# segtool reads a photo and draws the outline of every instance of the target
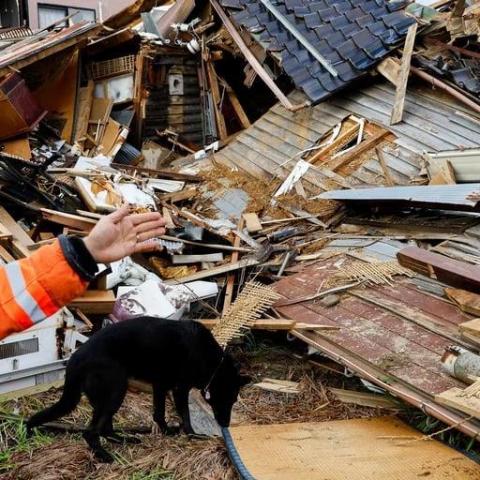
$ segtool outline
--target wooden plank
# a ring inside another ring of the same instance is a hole
[[[219,137],[222,140],[226,139],[228,136],[227,128],[224,117],[222,111],[222,97],[219,86],[217,75],[214,68],[212,61],[206,61],[205,63],[208,80],[209,85],[213,100],[213,104],[215,112],[216,123]]]
[[[243,216],[247,230],[250,233],[255,233],[261,231],[263,228],[258,216],[256,213],[244,213]]]
[[[112,290],[87,290],[82,297],[78,297],[67,306],[72,309],[78,309],[87,314],[108,314],[112,313],[116,299]]]
[[[480,420],[480,399],[476,396],[468,396],[464,394],[464,390],[459,388],[452,388],[435,396],[435,401],[448,407],[458,410],[474,417]]]
[[[394,59],[390,57],[387,57],[376,67],[378,72],[382,75],[395,86],[398,84],[399,80],[400,66],[398,62]]]
[[[284,106],[290,110],[295,110],[295,107],[275,83],[267,72],[258,60],[252,53],[230,19],[223,10],[217,0],[211,0],[211,4],[217,13],[234,41],[248,62],[258,75],[265,83]]]
[[[430,180],[429,185],[444,185],[448,184],[452,185],[457,183],[454,170],[451,162],[447,160],[437,162],[436,168],[438,168],[437,172]]]
[[[234,289],[234,284],[236,276],[236,273],[230,273],[227,277],[226,287],[224,300],[222,312],[222,317],[227,312],[231,305]],[[233,264],[238,262],[239,256],[239,252],[237,251],[232,253],[230,263]],[[241,239],[239,236],[235,236],[234,243],[234,247],[239,248],[241,243]],[[244,217],[241,217],[238,223],[238,230],[242,230],[245,222]]]
[[[129,170],[135,172],[139,172],[144,173],[152,177],[169,179],[182,181],[193,182],[199,182],[203,181],[202,175],[194,175],[181,173],[170,170],[164,169],[155,169],[131,165],[112,163],[111,166],[121,170]]]
[[[338,305],[328,308],[324,307],[320,302],[308,302],[293,306],[281,307],[277,310],[284,317],[300,320],[305,322],[341,326],[341,330],[328,337],[333,344],[338,344],[374,365],[378,365],[380,369],[430,394],[438,393],[459,384],[456,380],[445,375],[440,368],[440,360],[444,350],[453,342],[427,330],[420,326],[361,299],[353,297],[346,297]],[[332,274],[333,264],[336,259],[317,263],[300,274],[288,277],[276,283],[276,290],[287,298],[294,298],[317,292],[318,286]],[[421,292],[417,292],[418,298],[432,298]],[[385,359],[395,359],[391,365],[389,360],[385,364]],[[402,352],[399,357],[399,344]],[[444,303],[438,299],[439,305]]]
[[[252,478],[264,480],[385,480],[408,480],[427,478],[431,480],[476,480],[480,473],[480,466],[460,452],[436,440],[423,441],[424,435],[395,417],[341,420],[313,423],[296,423],[273,425],[246,425],[230,427],[230,431],[237,450]]]
[[[212,253],[210,254],[186,255],[172,255],[172,261],[173,265],[190,264],[206,262],[219,262],[223,261],[223,253]]]
[[[347,145],[349,143],[358,136],[359,124],[350,120],[347,118],[344,122],[347,127],[345,131],[340,134],[338,138],[337,138],[329,145],[315,153],[309,158],[306,160],[310,163],[314,164],[329,156],[333,154],[343,146]]]
[[[394,180],[393,179],[388,166],[382,149],[376,146],[375,150],[386,181],[387,186],[393,186],[396,184]]]
[[[259,264],[258,260],[251,258],[246,258],[234,263],[224,265],[206,270],[200,271],[188,276],[178,279],[174,279],[166,280],[165,283],[169,285],[173,285],[181,283],[185,283],[200,280],[214,276],[221,275],[244,268],[249,267],[255,266]]]
[[[4,153],[30,161],[31,159],[31,151],[30,144],[28,136],[24,137],[16,138],[14,139],[4,140],[0,143],[3,147],[3,153]]]
[[[480,318],[476,318],[467,322],[465,322],[459,325],[460,331],[472,335],[480,337]]]
[[[12,236],[11,244],[14,252],[21,258],[30,256],[31,253],[28,247],[34,245],[35,243],[30,237],[11,216],[6,210],[5,208],[0,206],[0,222],[2,234],[10,233]]]
[[[415,20],[415,23],[409,27],[406,38],[399,73],[394,105],[392,111],[390,122],[390,126],[402,121],[405,98],[410,70],[411,62],[418,25]]]
[[[333,393],[340,401],[344,403],[357,405],[374,408],[389,409],[393,409],[397,410],[402,408],[402,404],[394,399],[388,396],[357,391],[334,388],[329,388],[329,391]]]
[[[245,111],[233,89],[229,88],[228,87],[227,92],[228,97],[238,119],[242,127],[245,129],[250,127],[251,123]]]
[[[178,192],[168,193],[163,194],[161,193],[158,194],[159,199],[164,202],[174,203],[192,199],[198,194],[197,188],[193,187],[187,188],[182,190]]]
[[[299,383],[285,380],[281,380],[265,378],[260,382],[253,385],[256,387],[267,391],[288,394],[299,394],[300,392]]]
[[[45,220],[55,223],[67,226],[77,230],[88,232],[93,229],[97,222],[97,220],[79,216],[73,214],[69,214],[53,210],[43,208],[39,210],[41,210],[42,216]]]
[[[480,295],[465,290],[450,288],[445,288],[445,293],[448,297],[451,300],[464,312],[480,317]]]
[[[394,301],[380,297],[374,293],[366,290],[348,291],[347,295],[352,295],[365,301],[369,302],[390,312],[400,316],[438,335],[457,343],[463,343],[458,334],[458,330],[455,326],[446,324],[445,322],[438,322],[430,316],[408,306],[401,301]],[[468,343],[463,346],[469,347]]]
[[[287,319],[258,319],[251,325],[249,325],[249,328],[260,330],[276,331],[280,330],[284,330],[288,331],[293,330],[331,331],[338,331],[340,328],[336,326],[328,325],[323,325],[315,323],[296,322],[295,320]],[[219,324],[219,320],[215,319],[198,319],[198,321],[208,328],[212,329]]]
[[[408,247],[398,252],[397,257],[400,264],[405,267],[424,275],[435,279],[454,287],[480,293],[480,267],[472,265],[456,260],[416,247]]]
[[[57,380],[57,381],[41,384],[36,385],[6,393],[0,394],[0,403],[2,403],[23,397],[30,396],[45,392],[51,389],[58,389],[64,386],[64,380]]]
[[[326,165],[333,171],[337,170],[343,166],[354,160],[367,151],[377,146],[382,140],[386,139],[387,136],[392,135],[388,130],[381,129],[381,130],[370,137],[364,140],[358,145],[348,152],[326,163]]]

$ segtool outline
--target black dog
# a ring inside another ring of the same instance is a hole
[[[36,427],[70,413],[79,403],[83,391],[93,407],[93,417],[84,437],[98,459],[109,463],[114,458],[101,446],[100,436],[119,440],[113,430],[112,419],[124,400],[129,378],[136,378],[152,384],[153,390],[154,413],[153,418],[164,433],[171,434],[176,432],[165,421],[165,398],[168,391],[172,390],[176,409],[182,420],[182,428],[186,434],[194,434],[190,421],[188,398],[190,389],[198,388],[210,404],[217,422],[223,427],[229,427],[232,408],[237,399],[240,388],[248,382],[249,378],[240,375],[230,355],[225,353],[208,330],[196,321],[173,321],[149,317],[141,317],[106,327],[95,334],[72,355],[67,367],[63,395],[56,404],[32,416],[26,424],[29,432]]]

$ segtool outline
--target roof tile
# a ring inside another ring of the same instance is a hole
[[[406,16],[403,11],[406,0],[276,0],[273,5],[317,51],[320,55],[324,57],[336,71],[339,76],[333,76],[295,36],[295,32],[291,31],[270,12],[260,0],[221,0],[222,4],[230,13],[233,20],[237,25],[246,29],[271,52],[281,52],[281,66],[297,88],[302,89],[313,103],[319,102],[364,74],[401,42],[414,19]]]

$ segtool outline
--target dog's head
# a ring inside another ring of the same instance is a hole
[[[228,427],[230,423],[232,407],[237,400],[240,389],[251,381],[250,377],[245,375],[241,375],[231,356],[226,353],[217,371],[213,377],[208,390],[203,392],[205,398],[212,408],[216,420],[221,427]]]

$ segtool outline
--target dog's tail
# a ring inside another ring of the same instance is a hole
[[[73,411],[80,401],[82,390],[82,383],[80,378],[67,368],[65,383],[62,395],[58,402],[51,406],[33,415],[27,422],[27,431],[30,432],[34,428],[41,425],[55,420]]]

